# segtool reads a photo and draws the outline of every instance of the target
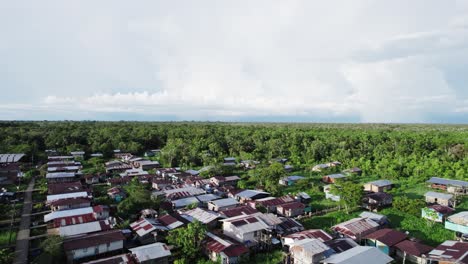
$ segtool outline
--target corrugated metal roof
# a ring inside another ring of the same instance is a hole
[[[78,171],[80,168],[80,166],[59,166],[55,167],[49,167],[47,168],[48,172],[54,172],[62,170],[73,171]]]
[[[301,256],[301,260],[303,258],[312,259],[312,256],[317,255],[315,254],[325,253],[328,251],[327,255],[331,255],[333,252],[330,247],[326,245],[321,241],[317,239],[311,238],[306,238],[306,239],[295,241],[290,247],[290,251],[295,258],[297,258],[297,256],[298,252]],[[310,257],[305,257],[308,256]]]
[[[223,221],[224,222],[223,227],[227,224],[229,224],[233,225],[238,232],[243,233],[248,233],[256,231],[263,230],[268,228],[270,227],[261,220],[261,219],[254,215],[249,215],[245,216],[240,216],[229,218],[221,221]]]
[[[450,185],[464,187],[468,187],[468,183],[467,181],[455,180],[442,178],[436,177],[432,177],[431,179],[426,182],[437,184],[446,185]]]
[[[393,261],[393,259],[378,249],[374,247],[364,246],[357,246],[341,253],[333,255],[326,259],[321,261],[321,263],[338,264],[359,264],[366,263],[381,264],[385,264],[389,263]]]
[[[237,195],[236,193],[236,197],[249,198],[251,198],[259,194],[264,194],[269,195],[269,193],[261,191],[253,190],[245,190],[241,192],[240,191]]]
[[[46,175],[46,179],[64,178],[71,178],[76,176],[76,174],[75,173],[67,172],[55,172],[51,173],[47,173]]]
[[[339,232],[344,233],[350,236],[355,236],[366,232],[376,228],[380,225],[377,223],[367,218],[355,218],[348,221],[346,221],[337,225],[333,226],[332,229]]]
[[[302,240],[307,238],[311,238],[318,239],[323,242],[333,239],[331,235],[320,229],[310,229],[285,236],[284,238],[289,238],[295,240]]]
[[[380,187],[391,185],[392,185],[392,182],[389,180],[376,180],[378,181],[374,181],[367,183],[373,185]]]
[[[68,237],[68,236],[72,236],[80,234],[84,234],[107,230],[111,229],[110,223],[109,220],[104,220],[102,221],[98,221],[72,225],[64,226],[58,228],[60,237],[61,236]]]
[[[47,199],[46,197],[47,202],[55,201],[56,200],[72,198],[84,197],[88,197],[88,193],[86,192],[75,192],[71,193],[68,193],[51,195],[47,195]]]
[[[449,200],[453,198],[453,195],[451,194],[442,193],[429,191],[424,195],[427,197],[432,197],[440,199]]]
[[[225,199],[221,199],[208,202],[212,204],[213,204],[218,207],[224,207],[238,204],[238,201],[236,199],[232,198],[223,198]]]
[[[196,197],[186,197],[188,198],[184,198],[172,201],[172,203],[176,209],[177,208],[185,207],[187,206],[196,203],[197,203],[198,205],[199,201]]]
[[[212,194],[203,194],[205,195],[200,195],[195,197],[201,202],[207,202],[219,199],[222,197]]]
[[[55,211],[48,214],[44,215],[44,222],[47,222],[55,219],[67,217],[76,216],[81,215],[90,214],[94,212],[93,207],[84,207],[86,208],[82,208],[67,210],[59,211]]]
[[[448,217],[448,221],[449,221],[453,223],[465,226],[468,226],[468,211],[464,211],[456,214],[452,215]]]
[[[0,154],[0,163],[15,163],[19,161],[19,160],[25,156],[25,154]]]
[[[204,224],[206,224],[210,223],[214,221],[220,217],[220,215],[211,211],[204,210],[200,208],[196,208],[191,210],[181,212],[181,216],[188,220],[188,221],[192,222],[196,220]]]
[[[142,246],[129,249],[136,257],[139,263],[143,262],[157,259],[170,256],[172,254],[171,253],[168,247],[163,243],[158,242],[156,243],[150,244]]]

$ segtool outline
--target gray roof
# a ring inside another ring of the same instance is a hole
[[[18,162],[21,158],[25,156],[25,154],[0,154],[0,163],[13,163]]]
[[[448,200],[453,198],[453,195],[451,194],[442,193],[429,191],[424,195],[427,197],[435,197],[435,198]]]
[[[177,208],[185,207],[192,204],[199,203],[199,200],[197,198],[193,197],[186,197],[188,198],[184,198],[172,201],[172,204]]]
[[[367,183],[370,184],[380,187],[391,185],[392,185],[392,182],[389,180],[376,180],[378,181],[374,181]]]
[[[255,196],[255,195],[262,194],[269,194],[269,193],[261,191],[253,190],[245,190],[241,192],[236,195],[236,197],[242,197],[251,198]]]
[[[215,205],[219,207],[222,207],[234,205],[238,204],[238,201],[232,198],[224,198],[226,199],[222,199],[211,201],[210,202],[210,203]]]
[[[333,255],[326,259],[321,261],[321,263],[336,264],[359,264],[366,263],[381,264],[385,264],[389,263],[393,261],[393,259],[378,249],[374,247],[364,246],[357,246],[341,253]]]
[[[446,179],[437,177],[432,177],[431,179],[426,182],[432,183],[444,185],[450,185],[464,187],[468,187],[468,182],[459,180]]]
[[[336,178],[334,179],[338,178],[342,178],[347,177],[347,176],[340,173],[338,174],[336,174],[326,175],[330,178]]]
[[[212,194],[203,194],[205,195],[200,195],[195,197],[201,202],[207,202],[219,199],[222,197]]]

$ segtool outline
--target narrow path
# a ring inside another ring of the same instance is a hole
[[[33,178],[29,184],[24,195],[24,201],[22,213],[21,220],[17,237],[15,252],[15,257],[14,264],[26,264],[28,261],[29,246],[30,226],[31,221],[30,216],[32,209],[32,193],[34,189],[35,179]]]

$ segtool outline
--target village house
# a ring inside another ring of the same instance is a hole
[[[143,171],[145,171],[158,168],[160,167],[160,163],[158,161],[144,160],[133,161],[133,167],[139,169]]]
[[[167,264],[171,263],[169,259],[171,255],[170,249],[163,243],[158,242],[133,248],[128,249],[132,254],[137,262],[137,263],[142,264]]]
[[[174,216],[179,216],[175,214],[171,215],[168,214],[155,219],[151,218],[142,218],[130,224],[131,229],[135,234],[138,241],[142,244],[147,244],[155,242],[169,231],[183,226],[186,224]]]
[[[347,176],[343,174],[339,173],[341,174],[336,174],[326,175],[322,177],[322,181],[325,183],[332,184],[337,183],[335,182],[339,179],[346,179]]]
[[[99,183],[99,175],[87,174],[89,175],[85,175],[84,177],[86,184],[92,184]]]
[[[308,238],[296,241],[289,247],[290,259],[287,263],[313,264],[319,264],[323,260],[329,257],[335,253],[333,250],[321,241],[317,239],[311,238]]]
[[[166,188],[167,187],[172,185],[172,181],[164,179],[154,178],[152,182],[152,188],[156,190],[162,190]]]
[[[229,218],[241,215],[249,215],[257,213],[259,211],[247,205],[241,205],[236,207],[219,211],[218,212],[222,218]]]
[[[119,202],[125,199],[126,195],[125,191],[121,188],[117,187],[114,187],[107,190],[107,194],[109,198],[117,202]]]
[[[222,238],[218,235],[212,234],[214,233],[207,232],[205,238],[202,242],[202,248],[205,255],[211,260],[216,262],[220,259],[220,263],[227,264],[237,264],[242,256],[248,254],[248,249],[242,245],[232,241],[227,238]]]
[[[188,221],[191,222],[198,221],[205,225],[206,225],[210,228],[214,228],[218,224],[218,220],[222,217],[219,214],[212,211],[208,211],[200,208],[194,208],[194,209],[182,211],[179,211],[180,215]]]
[[[191,196],[189,197],[187,197],[171,201],[172,204],[174,209],[179,209],[184,208],[189,206],[193,206],[198,207],[200,204],[199,200],[195,197]]]
[[[338,239],[329,240],[324,242],[325,244],[334,250],[337,254],[348,250],[355,247],[359,246],[355,241],[349,238],[336,238]]]
[[[240,180],[240,177],[238,176],[215,176],[211,178],[210,179],[210,183],[216,186],[236,186],[238,181]]]
[[[85,190],[83,186],[80,181],[74,181],[76,182],[58,183],[51,183],[47,185],[49,195],[60,194],[61,194],[86,191]]]
[[[390,194],[382,192],[379,192],[375,193],[371,193],[364,195],[363,199],[362,200],[362,207],[370,211],[376,211],[380,209],[391,205],[393,200],[393,196]]]
[[[300,176],[292,175],[294,176],[290,176],[284,177],[279,180],[279,184],[285,186],[291,186],[295,184],[298,181],[302,179],[306,179],[304,178],[306,177]]]
[[[452,208],[445,206],[437,204],[435,204],[421,209],[422,218],[424,218],[432,221],[437,222],[443,223],[448,216],[452,214],[455,210]],[[432,211],[433,213],[429,212]]]
[[[107,181],[107,185],[112,186],[119,186],[129,184],[132,179],[133,178],[126,176],[127,177],[123,177],[117,176],[118,177],[108,178]]]
[[[468,211],[464,211],[452,215],[447,218],[445,222],[445,228],[449,230],[455,231],[457,236],[460,237],[464,234],[468,234]]]
[[[62,226],[56,228],[52,228],[47,230],[48,235],[59,235],[63,237],[69,237],[78,235],[94,233],[95,232],[106,231],[112,229],[112,223],[108,220],[99,220],[101,221],[96,221],[79,224],[72,225]]]
[[[325,194],[325,198],[334,201],[340,201],[340,196],[332,193],[332,186],[334,185],[325,185],[323,188]]]
[[[280,205],[289,203],[296,202],[296,201],[295,197],[288,195],[280,197],[268,197],[247,202],[251,207],[256,208],[263,207],[267,213],[276,213],[277,211],[277,207]]]
[[[454,203],[453,195],[451,194],[447,194],[443,193],[435,192],[430,191],[425,194],[425,197],[426,203],[431,204],[439,204],[444,206],[453,207]]]
[[[286,172],[292,172],[294,168],[294,166],[292,165],[284,165],[283,167]]]
[[[128,253],[126,254],[121,254],[109,257],[105,257],[95,260],[84,262],[81,264],[124,264],[122,263],[129,264],[137,264],[137,262],[132,254]]]
[[[403,240],[394,246],[396,253],[396,257],[401,260],[405,260],[412,263],[422,264],[426,264],[427,262],[426,256],[429,252],[433,250],[434,248],[416,241],[408,240]]]
[[[325,242],[334,239],[331,235],[320,229],[309,229],[311,230],[307,230],[287,235],[282,237],[282,241],[283,247],[288,247],[295,243],[297,241],[309,238],[317,239],[321,241],[321,242]]]
[[[44,222],[46,223],[51,222],[48,224],[49,228],[54,228],[64,226],[79,224],[91,222],[99,220],[106,220],[109,216],[109,208],[106,206],[99,205],[97,206],[89,207],[74,209],[59,211],[54,211],[48,214],[44,215]]]
[[[46,198],[46,204],[49,204],[54,201],[65,199],[78,198],[91,198],[91,196],[86,191],[83,191],[79,192],[72,192],[68,193],[58,194],[47,195]]]
[[[221,197],[213,194],[202,194],[204,195],[199,195],[195,197],[199,200],[201,207],[207,208],[209,202],[221,199]]]
[[[52,172],[72,172],[77,173],[82,168],[81,164],[80,166],[74,165],[69,165],[55,166],[51,166],[48,164],[47,172],[51,173]]]
[[[303,203],[299,202],[291,202],[293,203],[289,203],[278,205],[277,208],[277,214],[282,216],[289,217],[295,217],[304,214],[304,210],[305,206]]]
[[[393,246],[402,241],[406,239],[406,234],[402,232],[388,228],[384,228],[376,231],[365,236],[364,237],[366,246],[370,246],[375,247],[382,251],[384,253],[388,255],[392,255],[396,252]]]
[[[379,214],[372,212],[364,211],[360,213],[359,217],[363,218],[367,218],[377,223],[378,225],[382,227],[388,225],[389,223],[387,216],[380,214]]]
[[[311,196],[304,192],[300,192],[296,194],[295,199],[305,204],[309,204],[311,201]]]
[[[321,171],[329,168],[330,166],[327,164],[317,164],[319,165],[315,165],[312,169],[312,171],[318,172],[322,172]]]
[[[370,260],[372,264],[388,264],[394,261],[393,259],[379,250],[373,247],[365,246],[358,246],[350,249],[337,254],[335,254],[324,260],[320,263],[327,264],[352,264],[369,263]]]
[[[265,223],[256,215],[243,215],[221,220],[223,223],[223,234],[239,242],[248,247],[256,246],[261,243],[262,234],[263,230],[265,230],[270,227]]]
[[[223,165],[226,166],[235,166],[236,164],[236,158],[232,157],[227,157],[223,159]]]
[[[468,242],[463,242],[447,240],[428,253],[427,258],[430,262],[428,263],[451,264],[455,264],[468,263]]]
[[[468,183],[467,181],[455,180],[447,179],[436,177],[432,177],[431,179],[427,181],[430,185],[431,188],[443,190],[453,194],[467,194],[468,192]]]
[[[69,162],[73,162],[74,157],[72,156],[48,156],[48,161],[51,162],[57,161],[64,162],[68,161]]]
[[[63,242],[63,247],[69,262],[71,262],[88,257],[95,256],[111,252],[118,252],[123,250],[125,237],[122,234],[121,230],[111,230],[70,238]]]
[[[391,189],[393,185],[391,181],[387,180],[376,180],[378,181],[373,181],[365,184],[364,186],[364,190],[366,191],[375,192],[385,192]]]
[[[277,225],[276,226],[275,230],[278,236],[281,238],[290,234],[300,232],[304,230],[304,226],[293,218],[285,217],[279,217],[279,220],[282,222]]]
[[[26,155],[24,154],[0,154],[0,185],[3,185],[15,183],[17,181],[18,177],[22,177],[22,175],[23,175],[21,171],[19,161]]]
[[[46,174],[46,178],[48,183],[55,183],[72,182],[76,181],[79,179],[79,175],[73,172],[54,172],[52,173],[48,173]]]
[[[240,163],[241,166],[246,170],[250,169],[254,169],[257,167],[255,166],[261,163],[259,161],[251,160],[242,160]]]
[[[331,227],[331,228],[338,236],[343,237],[347,237],[359,242],[367,235],[379,229],[379,224],[367,218],[354,218],[344,222]]]
[[[133,169],[128,169],[124,171],[125,172],[118,174],[122,177],[136,177],[145,175],[149,175],[150,174],[146,171],[141,169],[135,168],[131,168]]]
[[[106,171],[107,174],[110,174],[121,173],[129,169],[131,169],[133,168],[130,164],[124,163],[120,161],[110,161],[105,163]]]
[[[354,174],[359,176],[362,175],[362,171],[361,169],[357,167],[352,167],[354,168],[347,169],[342,172],[349,175]]]
[[[236,194],[235,197],[240,203],[246,203],[250,201],[268,197],[270,194],[266,192],[262,191],[254,190],[245,190]]]
[[[164,190],[163,191],[165,195],[168,200],[174,200],[186,197],[189,197],[204,194],[206,193],[206,191],[202,189],[194,187],[185,187],[181,188],[177,188]]]
[[[208,202],[208,209],[214,211],[222,211],[233,208],[237,207],[238,203],[239,204],[237,200],[232,198],[223,198],[225,199],[220,199]]]
[[[52,211],[59,211],[64,210],[81,208],[86,207],[90,207],[91,205],[91,199],[87,197],[78,197],[74,198],[69,198],[54,200],[49,203],[48,203]]]
[[[72,158],[79,159],[84,159],[85,152],[83,151],[73,151],[69,153],[74,157]]]

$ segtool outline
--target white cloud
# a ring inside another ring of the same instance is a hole
[[[23,87],[40,87],[40,92],[25,93],[36,108],[49,111],[53,109],[76,109],[82,112],[117,114],[128,113],[154,116],[167,115],[190,119],[203,119],[208,117],[293,116],[316,117],[320,119],[355,116],[366,122],[414,122],[429,121],[433,113],[448,115],[464,109],[463,101],[468,97],[460,86],[461,81],[451,77],[452,65],[461,66],[466,60],[462,55],[468,45],[467,12],[462,1],[446,3],[397,0],[385,3],[362,0],[348,2],[298,1],[186,2],[181,3],[158,1],[137,6],[113,2],[109,5],[83,1],[70,7],[65,5],[58,7],[63,13],[57,15],[45,5],[36,7],[51,16],[36,20],[42,37],[37,38],[37,46],[27,45],[23,51],[39,54],[52,42],[56,45],[42,65],[33,60],[19,63],[11,52],[4,52],[9,71],[22,73],[5,79]],[[21,42],[14,31],[7,31],[13,45],[5,44],[6,50],[15,50],[15,42]],[[27,34],[29,24],[19,24],[19,35]],[[21,17],[35,19],[36,13],[20,13]],[[50,24],[57,17],[62,24]],[[29,76],[26,70],[35,73]]]

